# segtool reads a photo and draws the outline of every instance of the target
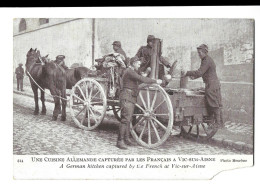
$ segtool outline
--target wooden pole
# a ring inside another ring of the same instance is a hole
[[[92,65],[94,65],[95,61],[94,62],[95,48],[95,18],[93,18],[92,21]]]

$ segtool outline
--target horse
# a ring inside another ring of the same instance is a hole
[[[44,89],[49,89],[54,99],[55,105],[52,118],[53,121],[56,121],[59,114],[61,113],[61,120],[64,121],[66,120],[66,102],[67,104],[66,97],[66,73],[63,68],[53,62],[46,63],[48,55],[41,57],[40,52],[37,48],[33,50],[32,47],[27,53],[27,57],[25,66],[26,68],[26,73],[30,78],[31,87],[33,91],[34,95],[35,106],[34,115],[39,115],[38,96],[38,90],[39,86],[42,88],[41,93],[42,109],[41,114],[44,115],[46,114],[45,98],[45,94]],[[62,101],[62,110],[60,103],[61,98],[65,98]]]

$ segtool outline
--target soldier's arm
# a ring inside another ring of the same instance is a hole
[[[199,69],[194,71],[187,71],[186,76],[192,76],[196,78],[199,78],[200,77],[208,70],[209,66],[209,65],[206,60],[203,60]]]
[[[163,65],[169,68],[170,68],[170,63],[162,56],[160,56],[160,60]]]
[[[142,48],[141,46],[135,56],[139,58],[142,57]]]
[[[129,78],[135,81],[140,81],[140,82],[149,84],[156,83],[156,80],[146,77],[144,77],[133,71],[129,71],[128,74],[129,72]]]

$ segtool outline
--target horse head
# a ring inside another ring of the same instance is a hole
[[[50,62],[51,61],[49,57],[48,58],[49,53],[48,55],[41,57],[40,56],[38,57],[42,65],[44,65]]]

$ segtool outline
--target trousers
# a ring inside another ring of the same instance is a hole
[[[17,77],[17,90],[19,90],[19,87],[22,91],[23,89],[23,78],[18,79]]]

